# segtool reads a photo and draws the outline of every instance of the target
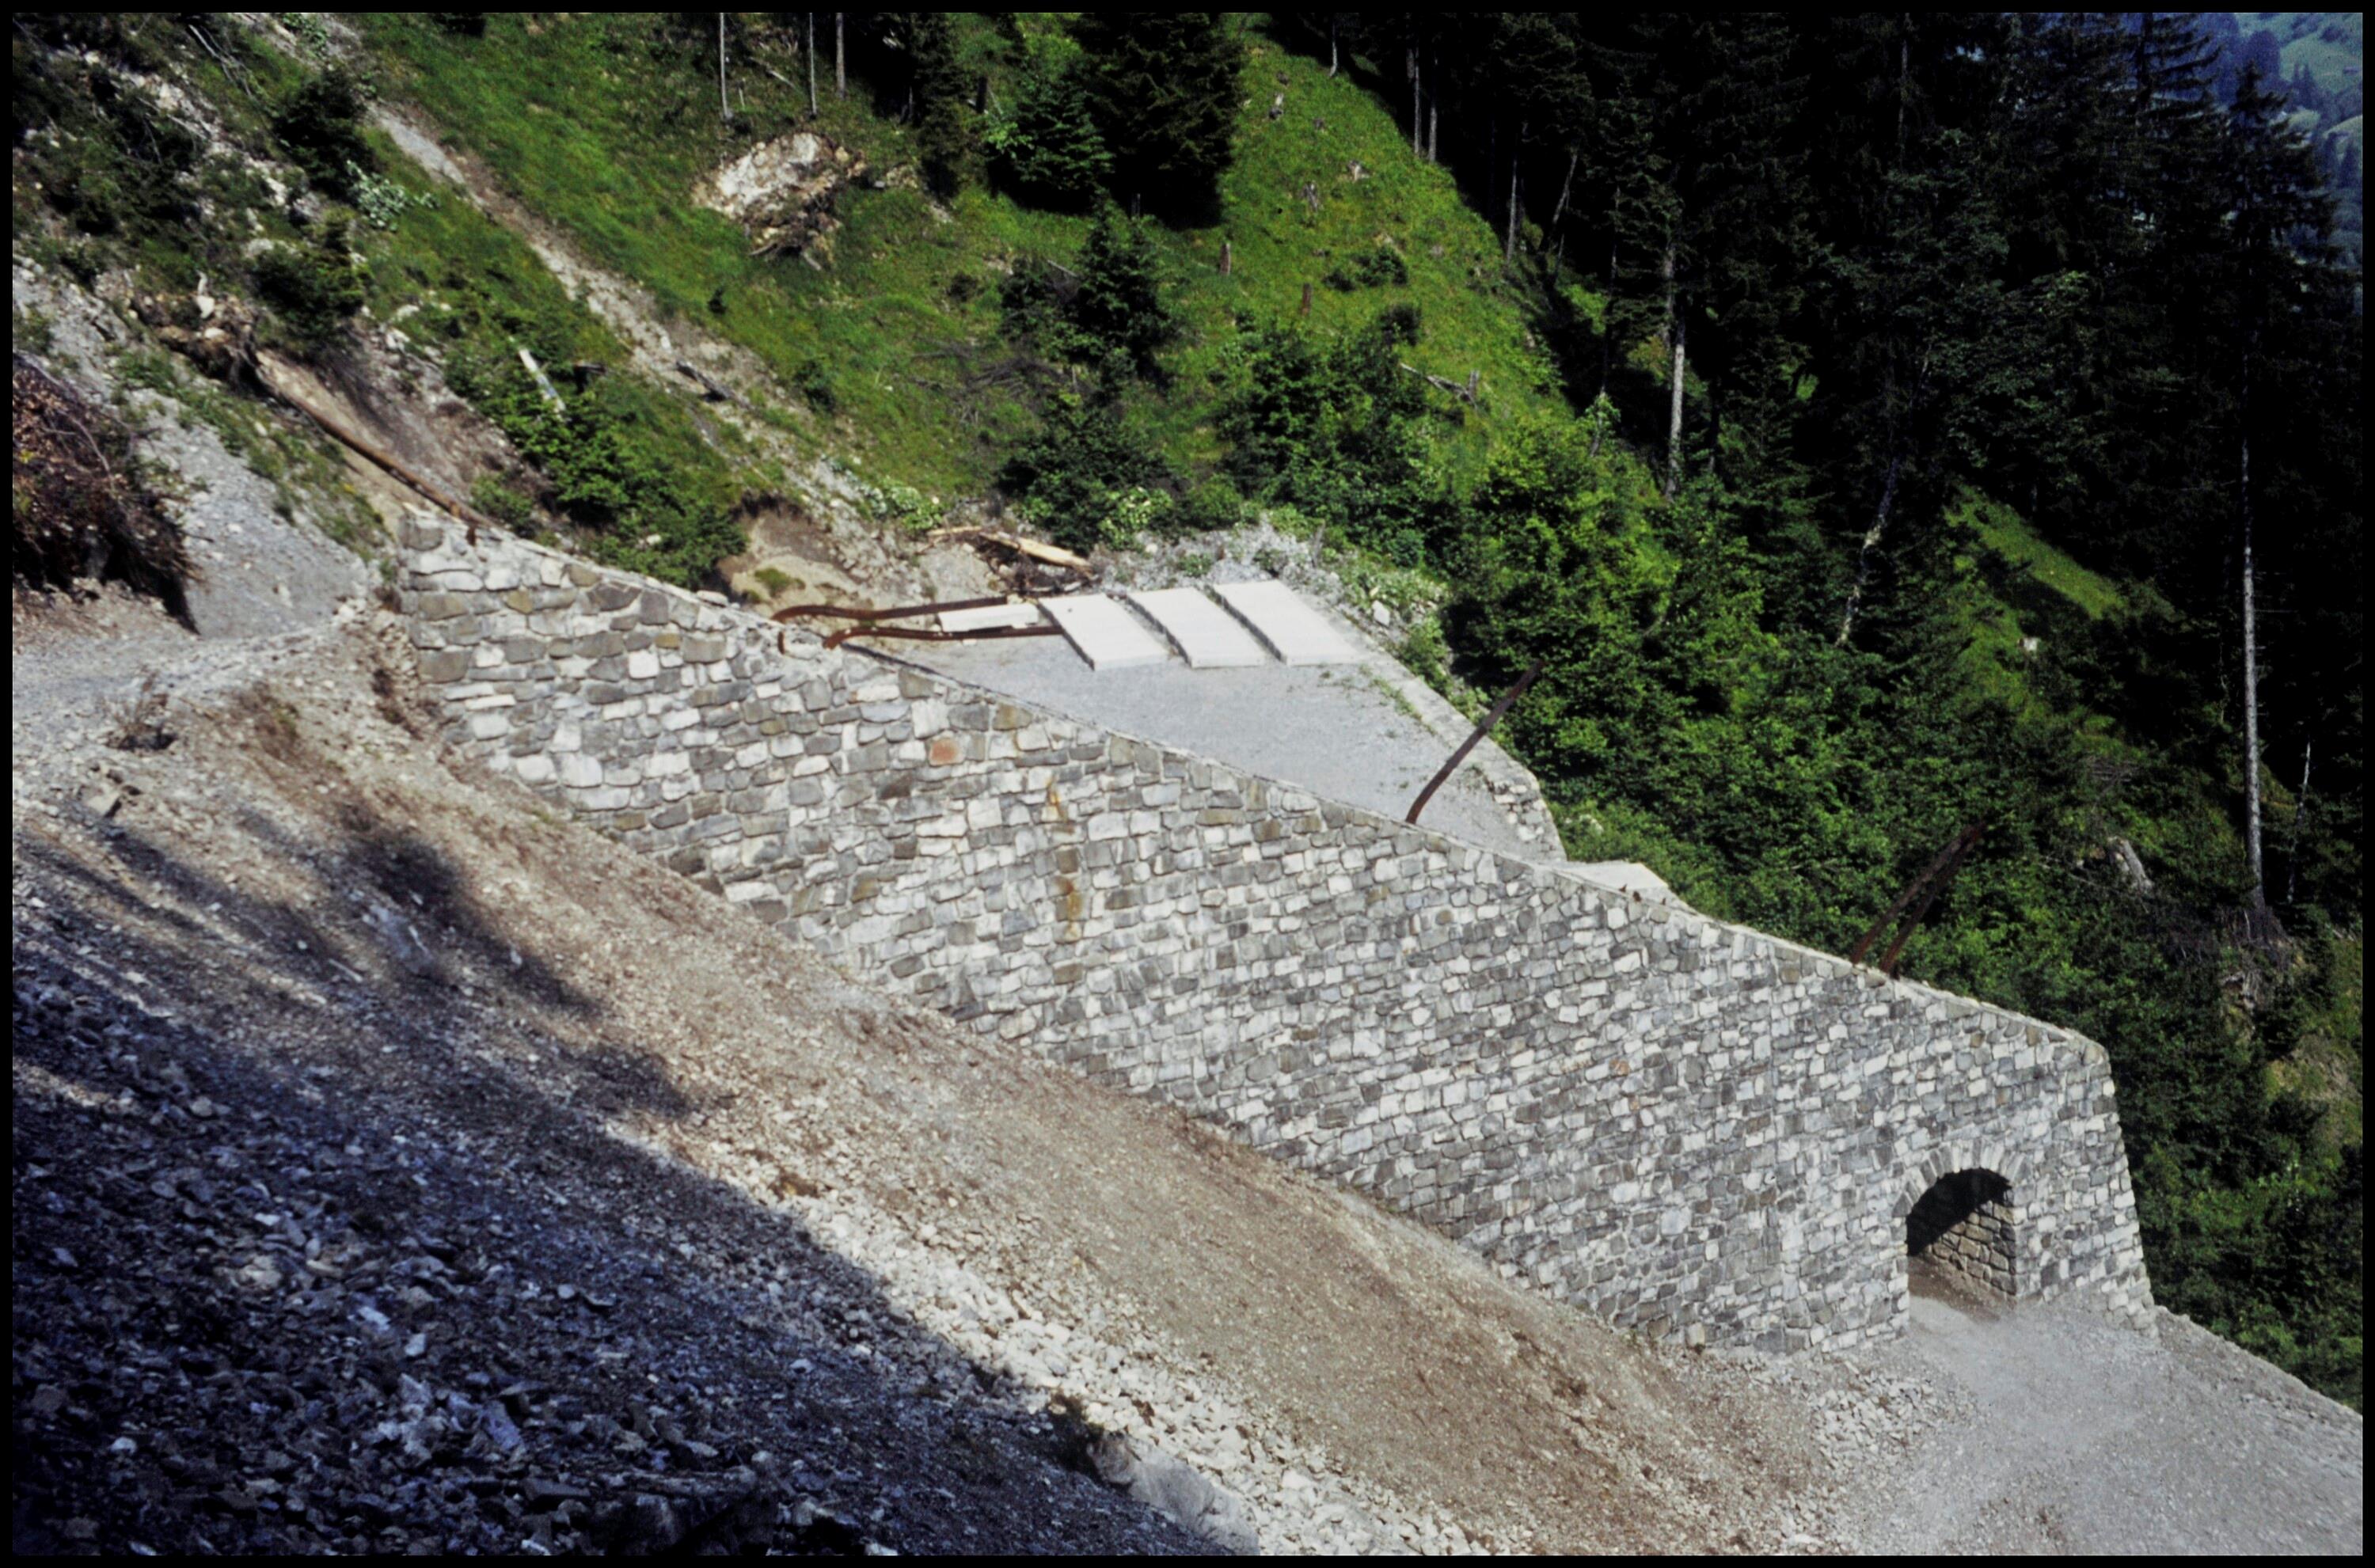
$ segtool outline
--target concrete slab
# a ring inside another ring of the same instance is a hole
[[[1162,643],[1121,604],[1102,594],[1086,594],[1043,600],[1039,604],[1093,669],[1102,672],[1112,669],[1164,665],[1169,656]]]
[[[943,612],[938,618],[940,630],[953,632],[1039,625],[1046,619],[1038,606],[1028,601],[1004,605]]]
[[[1472,726],[1446,704],[1447,721],[1433,728],[1366,665],[1291,667],[1272,660],[1249,667],[1195,669],[1176,656],[1163,666],[1115,674],[1094,671],[1058,637],[964,643],[898,644],[892,655],[1121,734],[1147,738],[1400,819],[1427,779]],[[1463,766],[1429,804],[1425,827],[1521,858],[1532,856],[1474,767]]]
[[[1252,666],[1269,662],[1269,654],[1243,624],[1204,593],[1191,586],[1128,593],[1128,599],[1161,628],[1193,668]]]
[[[1358,663],[1363,655],[1327,619],[1282,581],[1269,580],[1216,585],[1215,591],[1225,604],[1283,663],[1298,666]]]

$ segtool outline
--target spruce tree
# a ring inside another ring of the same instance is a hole
[[[1244,50],[1225,13],[1090,13],[1074,23],[1074,34],[1084,53],[1084,83],[1096,126],[1113,158],[1112,190],[1124,206],[1182,221],[1208,220],[1217,213],[1219,181],[1231,160]]]

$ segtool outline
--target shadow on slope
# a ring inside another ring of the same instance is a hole
[[[1784,1539],[1822,1472],[1802,1422],[1745,1374],[1678,1369],[1492,1273],[1478,1259],[1152,1105],[1118,1096],[865,990],[690,883],[565,822],[501,780],[455,776],[408,732],[386,670],[408,655],[358,637],[302,679],[181,723],[182,743],[134,765],[119,817],[48,825],[20,801],[17,839],[18,1400],[41,1399],[20,1438],[19,1519],[57,1535],[83,1518],[101,1543],[360,1546],[597,1542],[655,1497],[696,1515],[818,1502],[899,1548],[1157,1547],[1188,1539],[1056,1464],[1078,1452],[1037,1409],[1058,1387],[1093,1421],[1187,1451],[1245,1493],[1264,1538],[1355,1547],[1383,1527],[1456,1545],[1449,1520],[1501,1544],[1739,1547]]]

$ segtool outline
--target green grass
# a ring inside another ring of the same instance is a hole
[[[836,450],[878,483],[904,482],[940,496],[981,492],[1034,417],[1022,392],[984,378],[1010,355],[998,332],[996,277],[1020,254],[1076,254],[1088,219],[1026,208],[974,181],[944,208],[901,183],[847,193],[825,263],[751,255],[741,231],[689,199],[697,178],[763,138],[800,124],[806,100],[747,64],[735,72],[748,109],[732,127],[720,123],[715,75],[699,51],[662,46],[650,18],[490,16],[485,38],[460,38],[417,18],[376,16],[362,20],[388,94],[412,99],[492,167],[518,198],[568,232],[597,264],[643,282],[666,307],[752,350],[784,379],[787,409],[804,405],[792,387],[821,371],[835,411],[797,417],[819,450]],[[1172,359],[1173,394],[1149,411],[1166,456],[1188,472],[1218,456],[1206,418],[1241,320],[1294,317],[1312,284],[1311,324],[1323,331],[1358,325],[1389,302],[1425,301],[1425,336],[1410,356],[1419,368],[1457,380],[1481,372],[1484,397],[1474,428],[1556,399],[1553,365],[1528,336],[1523,289],[1503,278],[1494,234],[1461,201],[1447,172],[1412,160],[1392,118],[1361,88],[1283,50],[1257,30],[1250,35],[1244,119],[1217,225],[1163,234],[1164,257],[1190,334]],[[914,160],[906,129],[872,112],[857,82],[846,103],[824,97],[819,127],[865,155],[876,182]],[[1338,291],[1320,281],[1341,261],[1383,243],[1406,258],[1408,285]],[[1011,68],[1011,50],[969,16],[966,45],[996,77]],[[1469,430],[1453,437],[1455,459],[1480,447]],[[1045,13],[1021,18],[1026,32],[1057,25]],[[1272,121],[1268,106],[1282,91],[1286,112]],[[1223,242],[1233,249],[1233,271],[1220,271]]]
[[[2119,586],[2084,566],[2034,532],[2023,518],[2010,507],[1979,495],[1968,495],[1958,508],[1984,547],[2070,602],[2094,620],[2124,613],[2129,606]]]

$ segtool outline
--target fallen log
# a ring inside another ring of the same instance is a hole
[[[985,528],[970,527],[937,531],[928,537],[935,541],[975,540],[994,545],[1031,560],[1064,568],[1084,575],[1092,574],[1093,569],[1086,558],[1066,549],[1020,536]]]
[[[294,394],[273,374],[270,354],[257,355],[258,378],[272,394],[350,450],[434,504],[467,524],[468,542],[475,546],[481,526],[502,531],[502,525],[458,499],[337,418]]]

